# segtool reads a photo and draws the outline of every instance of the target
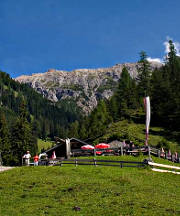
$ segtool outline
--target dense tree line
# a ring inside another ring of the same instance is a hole
[[[176,51],[175,49],[172,41],[169,41],[169,47],[170,51],[167,56],[166,59],[165,65],[158,70],[154,71],[151,78],[151,95],[153,116],[153,120],[156,124],[160,124],[167,128],[178,137],[180,136],[180,57],[176,55]]]
[[[26,106],[25,101],[22,101],[19,108],[19,115],[10,127],[9,128],[3,111],[0,108],[0,149],[2,160],[4,165],[17,165],[21,164],[22,156],[27,150],[30,150],[33,155],[37,152],[37,137],[34,130],[32,123],[28,122],[28,112]]]
[[[17,82],[10,78],[8,74],[4,72],[0,72],[0,101],[1,107],[3,107],[5,111],[9,124],[13,121],[13,116],[19,115],[20,111],[20,105],[23,99],[26,101],[28,113],[28,118],[27,116],[29,122],[33,121],[36,128],[37,134],[40,138],[41,137],[45,139],[48,135],[52,138],[56,135],[63,136],[67,128],[68,124],[75,121],[75,120],[79,120],[81,115],[79,110],[73,101],[63,101],[57,104],[54,104],[48,100],[31,88],[26,84],[21,84]]]
[[[30,87],[26,84],[21,84],[11,79],[7,73],[0,71],[0,150],[4,164],[20,164],[22,155],[26,150],[30,150],[32,154],[35,154],[37,150],[37,139],[38,137],[46,140],[47,137],[54,138],[54,136],[66,137],[68,125],[76,120],[79,120],[81,115],[79,109],[75,105],[73,101],[63,101],[57,104],[54,104],[45,98]]]
[[[172,134],[174,139],[178,140],[180,136],[180,57],[176,55],[176,51],[172,41],[169,41],[169,45],[170,51],[165,62],[161,67],[151,71],[150,64],[147,60],[147,56],[145,52],[141,51],[139,63],[137,67],[138,73],[137,77],[133,79],[126,68],[123,68],[118,87],[116,91],[109,101],[100,101],[97,107],[90,115],[80,122],[73,123],[70,127],[70,135],[73,136],[73,135],[83,139],[94,139],[94,138],[102,135],[111,124],[111,123],[125,119],[139,123],[145,122],[145,116],[143,100],[144,96],[150,96],[151,100],[152,119],[151,124],[163,127]]]

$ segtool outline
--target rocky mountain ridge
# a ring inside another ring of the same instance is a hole
[[[76,101],[77,105],[82,109],[85,114],[87,114],[95,108],[97,104],[100,99],[106,99],[110,98],[117,87],[118,81],[121,75],[123,67],[126,67],[129,72],[131,76],[135,78],[137,74],[138,63],[125,63],[123,64],[116,64],[115,66],[107,68],[89,69],[80,69],[74,70],[70,72],[66,71],[51,69],[44,73],[38,73],[31,76],[22,75],[22,76],[16,78],[15,80],[21,83],[26,83],[40,93],[45,97],[54,102],[57,102],[61,100],[72,100]],[[152,62],[151,65],[151,69],[160,68],[161,64]]]

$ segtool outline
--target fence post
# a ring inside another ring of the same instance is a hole
[[[165,152],[165,159],[169,159],[167,157],[167,152]]]
[[[62,160],[60,160],[60,166],[62,166]]]
[[[96,149],[94,149],[94,157],[96,157]]]
[[[151,155],[150,150],[150,146],[148,146],[148,155],[150,159],[151,157],[151,156],[150,153]]]
[[[123,166],[123,164],[121,162],[120,165],[121,169]]]
[[[123,146],[121,144],[121,156],[123,156]]]
[[[78,162],[76,157],[75,159],[75,167],[77,167],[78,163],[76,162]]]
[[[158,156],[160,159],[160,150],[158,150]]]
[[[97,166],[95,157],[93,160],[94,160],[94,165]]]

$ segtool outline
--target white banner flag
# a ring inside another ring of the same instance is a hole
[[[144,102],[146,114],[146,145],[147,143],[149,131],[150,119],[151,112],[150,107],[150,100],[149,96],[145,98],[144,97]]]

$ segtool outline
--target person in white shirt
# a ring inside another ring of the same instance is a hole
[[[30,151],[26,151],[28,152],[22,157],[25,159],[25,163],[28,167],[30,163],[30,160],[31,156]]]

